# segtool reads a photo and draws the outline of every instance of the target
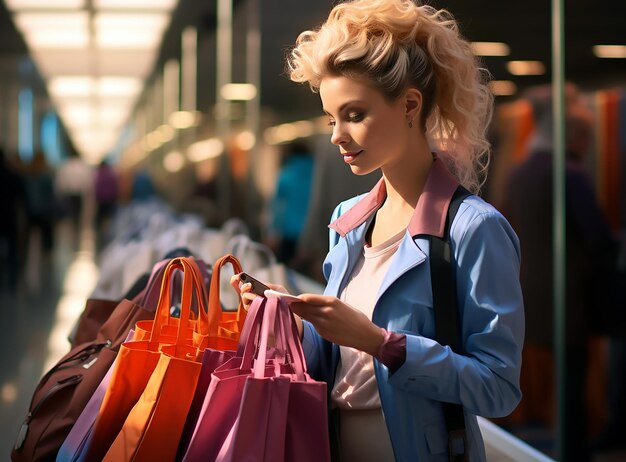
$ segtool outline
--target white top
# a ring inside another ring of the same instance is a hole
[[[332,404],[341,409],[362,410],[380,408],[380,400],[373,365],[373,358],[368,354],[352,348],[340,346],[341,361],[337,371],[334,387],[331,394]],[[406,231],[404,230],[382,243],[372,247],[364,247],[363,252],[355,266],[350,279],[341,296],[341,300],[364,313],[368,318],[372,318],[374,304],[384,277],[392,261],[394,255]]]
[[[370,355],[352,348],[340,346],[341,360],[338,368],[334,387],[331,394],[332,403],[339,408],[340,441],[339,446],[342,460],[347,461],[376,462],[394,462],[394,455],[389,436],[382,412],[379,394],[373,364],[373,359]],[[406,231],[404,230],[388,240],[374,247],[365,247],[363,253],[356,264],[350,279],[341,296],[342,301],[358,309],[371,319],[374,310],[374,306],[381,284]]]

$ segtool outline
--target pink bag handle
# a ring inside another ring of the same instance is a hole
[[[304,381],[306,372],[304,357],[293,317],[286,302],[280,302],[276,298],[267,299],[263,297],[256,297],[251,306],[247,320],[250,326],[249,334],[245,340],[244,352],[241,364],[241,370],[252,370],[256,378],[264,377],[266,364],[268,342],[270,329],[275,333],[276,347],[285,351],[285,363],[293,369],[298,380]],[[252,360],[258,349],[258,354],[253,368]]]
[[[299,380],[303,380],[307,371],[306,367],[306,363],[303,352],[299,334],[294,316],[287,302],[278,298],[276,300],[278,313],[279,313],[282,337],[287,343],[286,351],[290,353],[291,357],[287,354],[286,363],[293,367],[295,373]]]
[[[266,300],[265,303],[265,309],[263,315],[263,320],[261,326],[259,349],[257,357],[252,371],[255,378],[263,378],[265,375],[265,369],[270,328],[275,331],[276,323],[277,319],[276,315],[277,313],[276,304]]]

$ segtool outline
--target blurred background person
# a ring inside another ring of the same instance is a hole
[[[521,379],[523,399],[517,413],[528,422],[539,422],[550,427],[555,423],[554,369],[553,342],[554,338],[553,275],[553,204],[552,200],[553,178],[553,135],[550,86],[543,86],[530,90],[526,96],[532,104],[535,122],[535,131],[529,142],[528,157],[512,171],[507,182],[504,203],[504,212],[519,236],[523,252],[520,277],[525,301],[526,321],[526,332]],[[566,366],[564,388],[565,416],[563,422],[567,436],[563,461],[590,461],[588,433],[589,421],[586,409],[586,385],[588,366],[588,343],[598,311],[608,308],[597,303],[597,276],[604,257],[614,251],[614,244],[607,221],[598,203],[582,162],[591,145],[593,129],[593,117],[583,102],[576,87],[568,83],[566,87],[566,308]]]
[[[70,221],[77,236],[82,223],[84,207],[93,181],[92,177],[93,173],[92,169],[78,154],[75,150],[69,149],[69,158],[63,162],[57,170],[55,181],[55,188],[59,198],[60,205],[62,212]]]
[[[17,278],[20,268],[18,253],[18,227],[20,215],[20,209],[24,208],[25,192],[21,177],[9,163],[3,147],[0,145],[0,218],[0,262],[0,288],[7,287],[12,290],[16,289]]]
[[[48,164],[44,152],[40,150],[37,150],[31,162],[27,165],[24,179],[24,183],[26,196],[26,205],[27,219],[29,231],[29,240],[31,244],[36,235],[33,233],[40,232],[43,253],[44,257],[49,257],[54,245],[54,223],[58,213],[58,203],[56,199],[54,188],[54,178],[53,171]],[[33,249],[29,245],[29,251]]]
[[[139,169],[134,174],[132,178],[131,191],[131,200],[136,201],[143,201],[148,200],[156,196],[156,192],[153,180],[149,172],[145,169]]]
[[[295,255],[297,243],[302,232],[308,209],[310,199],[314,162],[313,156],[308,145],[303,142],[294,142],[284,146],[282,165],[278,173],[275,191],[270,206],[270,227],[268,239],[270,245],[274,250],[279,261],[289,263]]]
[[[108,234],[110,227],[110,223],[116,210],[119,193],[119,179],[117,174],[107,161],[103,160],[100,164],[95,174],[94,183],[94,190],[96,206],[96,224],[97,248],[100,249],[105,245],[109,238]]]

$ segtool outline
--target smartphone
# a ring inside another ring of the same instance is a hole
[[[270,288],[266,285],[244,272],[239,275],[241,283],[252,283],[252,292],[263,297],[266,290],[270,290]]]

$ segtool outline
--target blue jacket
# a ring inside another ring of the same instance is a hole
[[[518,239],[509,224],[497,210],[476,196],[470,196],[463,201],[451,226],[451,242],[456,268],[457,295],[461,325],[463,356],[432,340],[435,334],[429,262],[429,234],[442,236],[448,206],[458,183],[447,171],[440,160],[435,160],[410,224],[379,290],[372,319],[378,326],[406,335],[406,360],[393,374],[381,362],[374,361],[383,413],[397,461],[447,461],[447,435],[441,402],[461,403],[465,411],[471,461],[486,461],[483,441],[475,416],[500,417],[512,412],[521,398],[519,379],[524,329],[523,301],[519,281],[520,252]],[[324,294],[338,296],[344,288],[363,247],[366,230],[386,196],[383,180],[370,193],[341,203],[335,210],[330,228],[330,250],[322,267],[328,283]],[[314,377],[327,381],[331,390],[340,356],[338,346],[323,340],[310,323],[305,322],[303,346],[309,370]]]

